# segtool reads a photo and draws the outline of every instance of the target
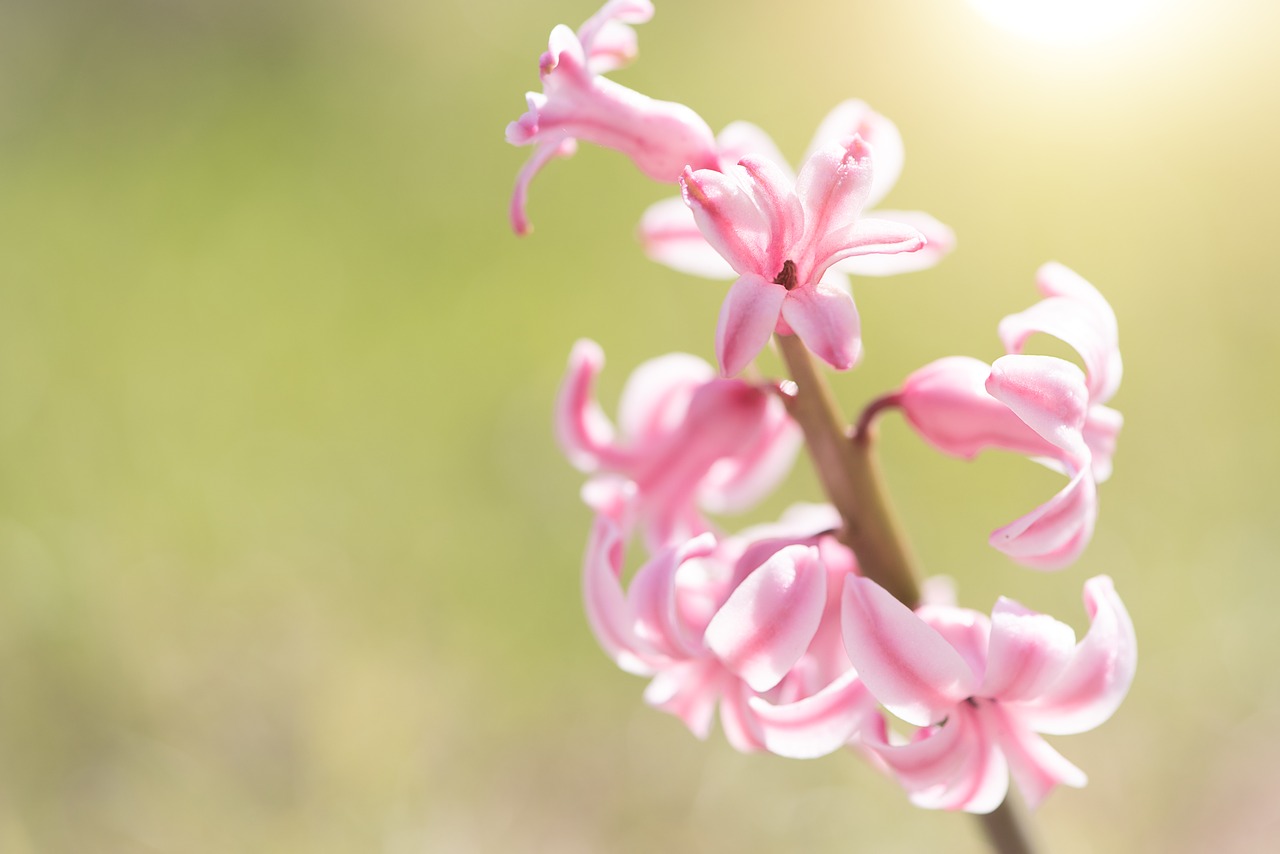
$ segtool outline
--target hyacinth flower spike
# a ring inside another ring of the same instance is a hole
[[[1083,787],[1087,777],[1040,736],[1087,732],[1109,719],[1126,695],[1136,668],[1137,651],[1133,625],[1109,578],[1101,575],[1086,582],[1083,595],[1092,626],[1079,644],[1071,627],[1001,597],[989,618],[977,612],[953,607],[927,606],[913,612],[868,579],[850,578],[845,583],[843,628],[847,652],[867,690],[894,716],[920,729],[905,743],[892,738],[883,720],[862,730],[860,738],[905,787],[913,803],[920,807],[988,813],[1004,802],[1010,775],[1033,809],[1058,784]]]
[[[848,291],[823,280],[826,273],[840,260],[864,254],[912,252],[925,246],[925,236],[908,226],[883,220],[859,218],[872,184],[871,150],[861,138],[857,136],[820,148],[807,160],[794,182],[768,159],[749,155],[725,172],[686,169],[681,180],[683,195],[704,237],[739,275],[722,306],[716,334],[716,350],[723,376],[734,376],[753,360],[774,333],[797,335],[810,351],[840,371],[855,365],[861,348],[858,314]]]
[[[535,175],[553,158],[573,154],[579,139],[623,152],[645,174],[658,181],[674,183],[685,166],[714,167],[717,163],[714,137],[709,127],[694,111],[684,105],[653,99],[601,76],[630,62],[636,54],[636,36],[630,26],[650,20],[654,10],[649,0],[610,0],[576,32],[563,24],[554,29],[539,63],[543,91],[527,93],[528,111],[507,127],[506,140],[515,145],[534,145],[534,152],[519,174],[510,207],[510,220],[518,235],[531,231],[526,212],[528,189]]]

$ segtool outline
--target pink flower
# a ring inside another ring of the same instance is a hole
[[[653,204],[643,215],[639,230],[644,249],[652,259],[682,272],[714,279],[735,279],[735,272],[701,234],[690,210],[678,196]],[[874,208],[891,190],[902,170],[905,149],[896,125],[860,100],[848,100],[836,106],[822,121],[803,160],[819,149],[858,134],[874,153],[875,170],[865,209]],[[872,213],[877,218],[910,226],[924,235],[928,243],[920,251],[853,256],[837,263],[825,278],[827,282],[848,289],[841,273],[880,276],[925,269],[934,265],[955,246],[955,236],[951,229],[926,213],[918,211],[877,210]],[[794,172],[765,131],[747,122],[733,122],[715,138],[721,171],[727,170],[748,154],[765,158],[794,180]]]
[[[543,93],[527,93],[528,111],[506,128],[507,141],[515,145],[535,145],[534,153],[518,176],[509,212],[513,228],[520,235],[531,230],[525,212],[528,188],[534,176],[551,158],[573,154],[578,138],[623,152],[648,176],[660,181],[675,182],[685,165],[712,166],[716,163],[714,138],[707,124],[685,105],[655,100],[611,81],[601,74],[628,64],[636,54],[636,39],[630,26],[651,19],[654,10],[649,0],[610,0],[576,32],[561,24],[551,32],[548,50],[539,58]]]
[[[859,738],[896,775],[918,807],[989,813],[1005,799],[1010,775],[1033,808],[1059,783],[1081,788],[1086,782],[1085,774],[1055,751],[1039,734],[1074,734],[1092,729],[1111,717],[1126,695],[1136,668],[1136,639],[1131,621],[1108,576],[1097,576],[1084,584],[1084,600],[1092,625],[1080,643],[1069,626],[1001,597],[989,620],[977,611],[929,605],[913,612],[867,578],[848,578],[843,591],[843,630],[847,654],[870,693],[896,717],[919,728],[909,743],[892,742],[883,718],[864,727]]]
[[[1106,300],[1084,279],[1060,264],[1048,263],[1039,270],[1036,281],[1044,299],[1023,312],[1005,318],[998,329],[1008,354],[990,365],[969,357],[949,357],[933,362],[910,375],[894,398],[915,430],[938,449],[953,456],[972,458],[989,446],[1026,455],[1069,476],[1069,483],[1046,504],[992,533],[990,543],[1021,564],[1040,569],[1058,569],[1074,561],[1092,538],[1097,512],[1096,485],[1109,477],[1116,439],[1123,420],[1119,413],[1105,405],[1119,385],[1122,369],[1115,316]],[[1072,346],[1080,355],[1086,371],[1060,358],[1021,354],[1028,337],[1037,332],[1049,334]]]
[[[777,395],[744,381],[717,379],[711,366],[689,354],[671,354],[648,361],[634,371],[622,392],[618,420],[620,436],[601,409],[592,391],[605,355],[596,343],[584,339],[575,344],[556,406],[556,432],[563,450],[577,468],[595,474],[584,489],[584,498],[596,511],[609,514],[628,531],[635,523],[642,527],[651,549],[687,539],[711,528],[698,507],[717,513],[741,512],[756,503],[787,474],[801,442],[801,433]]]
[[[622,532],[608,515],[597,517],[587,551],[583,580],[587,617],[602,647],[625,671],[653,677],[644,696],[649,705],[678,716],[699,739],[707,737],[717,708],[727,737],[734,747],[745,752],[763,750],[798,758],[822,755],[846,745],[875,705],[850,668],[839,634],[841,583],[854,572],[853,553],[822,533],[840,522],[831,508],[806,508],[777,525],[719,541],[710,533],[664,549],[642,566],[624,591],[620,578],[624,558]]]
[[[723,172],[686,168],[681,183],[684,199],[692,211],[703,236],[739,275],[722,306],[716,336],[716,348],[723,375],[737,374],[759,353],[773,333],[798,335],[810,350],[837,369],[850,369],[860,356],[859,320],[849,291],[823,278],[830,268],[840,260],[865,254],[911,252],[925,246],[925,237],[909,225],[859,217],[872,186],[871,151],[859,136],[820,147],[809,157],[794,181],[768,158],[750,154]]]

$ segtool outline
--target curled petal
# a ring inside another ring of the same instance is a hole
[[[956,239],[952,229],[925,212],[877,209],[871,213],[876,220],[891,222],[914,230],[925,237],[925,245],[916,251],[904,251],[891,254],[865,254],[848,257],[837,263],[836,268],[847,273],[864,276],[884,276],[923,270],[934,266],[955,248]],[[877,152],[875,177],[879,178],[880,160]]]
[[[756,274],[747,273],[740,277],[731,287],[721,308],[716,335],[716,351],[723,376],[733,376],[745,368],[766,345],[778,322],[787,293],[784,287]]]
[[[781,308],[782,317],[811,352],[838,370],[848,370],[854,366],[861,354],[861,346],[859,317],[852,297],[841,289],[825,284],[798,287],[787,293]]]
[[[556,436],[564,452],[574,466],[583,471],[593,471],[602,466],[621,462],[621,456],[615,444],[613,426],[600,408],[594,396],[595,380],[604,363],[603,350],[593,341],[582,339],[575,343],[570,355],[568,369],[558,394],[555,409]]]
[[[977,678],[961,656],[938,632],[877,584],[865,578],[849,577],[845,583],[842,605],[842,624],[846,651],[859,676],[875,698],[899,718],[918,726],[925,726],[946,718],[959,702],[972,695],[978,684]]]
[[[942,605],[924,604],[914,610],[917,616],[946,640],[949,645],[959,654],[974,675],[976,681],[980,681],[985,671],[991,630],[991,621],[987,615],[971,609]]]
[[[926,245],[925,237],[913,227],[904,223],[878,219],[860,219],[856,222],[828,233],[817,251],[815,264],[818,271],[824,271],[831,265],[856,256],[879,255],[896,255],[906,253],[915,253]]]
[[[1032,612],[1015,602],[1001,596],[992,613],[992,625],[985,677],[979,692],[981,696],[1006,701],[1016,701],[1038,697],[1048,685],[1058,678],[1074,651],[1076,641],[1074,632],[1069,626],[1047,615]]]
[[[780,399],[771,398],[756,442],[739,453],[717,461],[704,479],[699,496],[700,504],[712,513],[737,513],[755,505],[788,474],[803,441],[803,436],[798,425],[789,417]]]
[[[1088,463],[1089,455],[1082,433],[1089,406],[1089,397],[1083,373],[1073,363],[1055,357],[1030,355],[1008,355],[995,360],[985,385],[986,391],[1009,408],[1041,436],[1063,451],[1077,467]]]
[[[1045,504],[1028,514],[992,533],[989,540],[990,544],[1024,566],[1044,570],[1060,569],[1074,561],[1086,547],[1092,536],[1097,515],[1097,493],[1095,483],[1089,470],[1083,469],[1075,475],[1066,487]]]
[[[776,275],[782,272],[784,259],[782,253],[799,239],[804,227],[804,212],[794,190],[793,181],[784,169],[774,164],[766,157],[749,155],[741,159],[739,164],[744,182],[761,212],[769,223],[769,230],[763,272],[774,270]]]
[[[577,35],[587,54],[589,66],[594,73],[606,73],[629,64],[635,58],[637,51],[635,34],[630,25],[645,23],[653,17],[654,9],[650,0],[609,0],[579,28]]]
[[[736,164],[745,157],[750,156],[761,157],[768,160],[779,169],[793,182],[795,176],[785,158],[772,139],[764,130],[749,122],[737,121],[728,125],[717,135],[716,142],[722,165],[726,167]]]
[[[861,100],[848,100],[834,107],[820,124],[805,156],[805,161],[815,152],[831,144],[838,144],[852,136],[860,136],[874,152],[875,174],[865,205],[871,208],[885,197],[900,176],[904,160],[904,148],[901,136],[893,122],[873,110]]]
[[[805,265],[799,258],[793,259],[801,266],[818,268],[813,278],[820,278],[821,273],[834,259],[825,264],[821,263],[835,253],[828,236],[843,232],[857,220],[866,203],[872,182],[871,150],[860,136],[850,138],[818,148],[804,163],[797,178],[796,193],[803,206],[808,248]]]
[[[746,684],[737,679],[727,683],[720,705],[720,719],[726,738],[732,747],[741,752],[746,753],[758,752],[766,749],[758,720],[754,711],[749,704],[752,693]]]
[[[680,181],[684,202],[691,210],[700,231],[709,244],[741,275],[755,273],[770,278],[776,274],[775,266],[768,263],[769,245],[773,222],[761,209],[751,191],[752,183],[741,166],[734,165],[723,171],[685,169]]]
[[[572,138],[546,139],[536,145],[533,153],[518,174],[509,209],[509,215],[513,230],[518,235],[526,235],[532,231],[532,226],[527,217],[527,207],[528,189],[533,179],[542,168],[555,157],[569,157],[576,151],[576,143]]]
[[[703,534],[678,547],[665,549],[638,570],[627,592],[628,606],[635,620],[635,634],[658,652],[672,658],[689,658],[698,656],[703,650],[699,639],[679,618],[677,604],[677,574],[686,561],[698,557],[704,557],[714,551],[716,543],[713,534]]]
[[[671,353],[648,360],[636,368],[629,377],[620,396],[618,415],[619,427],[631,448],[651,448],[678,428],[686,414],[692,397],[698,388],[714,378],[714,369],[699,357],[683,353]]]
[[[633,614],[624,594],[619,579],[623,556],[622,538],[615,524],[605,517],[598,517],[593,527],[584,562],[583,587],[585,608],[590,626],[602,648],[624,671],[641,675],[653,674],[654,652],[635,634]]]
[[[680,272],[712,279],[733,279],[736,275],[734,270],[703,236],[691,211],[680,197],[672,197],[653,204],[645,211],[639,226],[639,235],[645,254],[651,259]]]
[[[1137,648],[1133,624],[1109,577],[1099,576],[1087,581],[1084,588],[1085,605],[1092,621],[1089,632],[1078,645],[1060,677],[1037,700],[1016,706],[1019,719],[1036,731],[1051,734],[1072,734],[1090,730],[1104,722],[1112,715],[1126,696],[1136,670]]]
[[[663,668],[648,685],[644,694],[645,703],[679,717],[697,738],[704,739],[708,736],[718,700],[732,679],[712,657],[686,662],[680,662]]]
[[[708,625],[704,637],[705,643],[730,670],[739,676],[755,691],[762,692],[773,688],[804,654],[818,628],[826,599],[826,571],[818,557],[817,548],[795,545],[781,549],[747,577],[730,596]]]
[[[1030,809],[1035,809],[1055,786],[1062,784],[1078,788],[1087,784],[1087,778],[1083,771],[1062,756],[1041,737],[1018,722],[1013,716],[997,704],[986,710],[997,741],[1007,761],[1014,781]]]
[[[1112,470],[1112,459],[1116,447],[1118,435],[1123,425],[1123,416],[1115,410],[1101,405],[1095,405],[1090,408],[1083,430],[1083,438],[1091,454],[1093,477],[1098,484],[1104,482],[1110,477]]]
[[[828,754],[847,744],[876,705],[875,700],[858,679],[855,671],[849,670],[818,692],[790,703],[773,705],[758,697],[750,698],[750,706],[755,715],[765,749],[777,755],[797,759],[814,758]]]

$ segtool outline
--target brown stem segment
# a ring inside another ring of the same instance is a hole
[[[856,431],[851,437],[831,392],[804,344],[795,335],[774,335],[796,388],[787,398],[790,414],[801,425],[814,466],[826,493],[841,516],[843,526],[837,537],[856,554],[860,571],[912,609],[918,606],[920,597],[915,560],[888,501],[874,447],[876,414],[898,403],[892,394],[873,402],[859,420]],[[993,813],[977,816],[994,851],[998,854],[1035,854],[1021,809],[1009,796]]]

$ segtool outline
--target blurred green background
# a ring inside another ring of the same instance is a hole
[[[709,356],[722,287],[647,263],[632,234],[643,206],[670,193],[611,152],[590,149],[548,168],[532,189],[533,236],[511,236],[504,208],[525,154],[503,143],[554,23],[580,24],[597,4],[356,0],[0,0],[0,852],[571,852],[982,851],[972,819],[911,809],[898,789],[848,754],[805,763],[734,754],[717,731],[705,744],[641,702],[642,681],[617,671],[596,647],[579,608],[578,571],[589,518],[550,434],[550,407],[571,342],[593,336],[610,355],[601,391],[608,408],[638,362],[673,349]],[[892,490],[927,570],[957,576],[963,603],[985,610],[1002,593],[1086,627],[1078,595],[1085,577],[1111,573],[1139,628],[1141,668],[1127,705],[1099,731],[1054,742],[1093,778],[1088,789],[1055,792],[1035,820],[1053,851],[1260,851],[1280,836],[1280,663],[1277,399],[1280,148],[1280,11],[1268,0],[1165,2],[1124,37],[1092,46],[1043,47],[995,29],[962,1],[743,3],[664,4],[640,31],[642,60],[614,78],[651,95],[688,102],[716,128],[741,117],[762,124],[793,158],[834,103],[860,96],[900,125],[908,166],[888,205],[927,210],[957,229],[960,248],[935,271],[855,283],[868,353],[861,369],[834,380],[850,413],[926,361],[952,353],[998,356],[997,320],[1034,302],[1033,270],[1053,257],[1089,277],[1116,306],[1127,373],[1115,404],[1128,418],[1093,545],[1073,569],[1050,576],[1017,569],[985,544],[987,532],[1048,498],[1062,480],[1018,458],[993,456],[968,464],[938,457],[891,417],[883,425],[883,458]],[[804,463],[776,496],[736,527],[820,494]]]

